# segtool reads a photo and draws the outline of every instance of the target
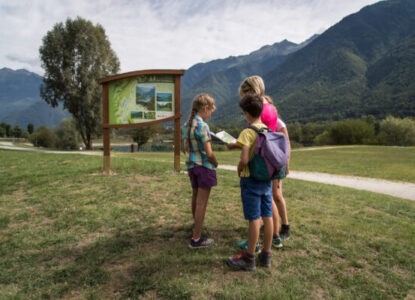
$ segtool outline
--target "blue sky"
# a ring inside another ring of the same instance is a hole
[[[40,63],[38,50],[42,42],[42,38],[56,23],[63,22],[68,18],[81,17],[102,25],[106,31],[108,38],[121,63],[121,72],[149,69],[186,69],[197,63],[210,61],[215,59],[247,54],[260,48],[286,39],[296,43],[300,43],[316,33],[321,33],[348,15],[356,12],[365,6],[378,2],[378,0],[207,0],[20,0],[0,0],[0,68],[6,67],[14,69],[24,68],[42,75],[43,71]]]

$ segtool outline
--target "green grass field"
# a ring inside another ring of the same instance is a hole
[[[415,297],[415,202],[372,193],[290,179],[284,180],[284,190],[292,231],[292,238],[285,243],[282,250],[273,250],[272,267],[249,273],[231,271],[225,264],[226,258],[236,253],[234,242],[246,237],[247,223],[243,218],[239,192],[239,182],[235,172],[218,170],[218,186],[213,189],[207,211],[204,234],[216,240],[216,245],[210,249],[190,250],[187,246],[191,235],[190,188],[187,175],[172,173],[172,154],[159,154],[156,158],[167,162],[158,162],[147,154],[113,154],[112,168],[116,175],[106,176],[101,174],[102,157],[94,156],[50,154],[0,150],[0,299],[203,299],[318,299],[322,298],[349,299],[401,299]],[[299,154],[298,163],[293,161],[293,166],[306,165],[308,152]],[[236,153],[223,153],[222,161],[234,159]],[[407,178],[414,178],[409,169]],[[314,156],[312,160],[318,162],[319,158]]]

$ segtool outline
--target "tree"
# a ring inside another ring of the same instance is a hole
[[[59,102],[63,102],[63,106],[71,113],[76,121],[78,131],[87,149],[92,149],[92,136],[100,130],[101,118],[101,87],[97,80],[119,71],[119,61],[115,53],[112,49],[102,26],[98,24],[94,26],[90,21],[78,17],[74,20],[67,19],[65,24],[57,23],[43,38],[43,43],[39,50],[42,66],[46,70],[40,90],[41,97],[54,108]]]
[[[4,131],[6,137],[10,137],[11,135],[11,125],[7,123],[1,123],[0,126],[1,127],[5,130]]]
[[[329,132],[330,139],[333,143],[338,145],[357,144],[365,144],[372,143],[374,138],[374,126],[365,122],[361,120],[346,120],[344,121],[340,121],[335,123],[330,127]]]
[[[139,127],[131,130],[131,135],[135,143],[136,141],[137,145],[137,151],[139,151],[142,145],[146,144],[149,139],[153,134],[154,132],[151,127],[147,126],[143,126],[145,127]]]
[[[415,145],[415,120],[408,117],[403,119],[393,117],[389,116],[380,122],[379,140],[380,144],[389,145],[408,146]]]
[[[55,130],[56,136],[56,148],[60,149],[71,150],[77,149],[79,148],[80,140],[79,134],[77,130],[76,129],[76,124],[74,118],[69,118],[71,119],[63,119],[60,124],[58,128]]]
[[[19,138],[23,136],[23,130],[20,126],[16,125],[16,126],[12,128],[11,133],[12,136],[18,138]]]
[[[34,125],[31,123],[30,122],[27,126],[27,130],[29,134],[32,134],[34,130]]]

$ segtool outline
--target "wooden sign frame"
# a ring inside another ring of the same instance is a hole
[[[110,133],[110,128],[128,128],[145,126],[159,124],[165,122],[174,120],[174,169],[176,172],[180,172],[180,141],[181,137],[180,122],[181,117],[180,106],[180,88],[181,76],[183,76],[185,72],[184,70],[163,70],[144,70],[125,73],[104,78],[99,80],[99,82],[102,86],[102,119],[104,155],[104,174],[111,174]],[[170,117],[146,122],[127,124],[110,124],[109,109],[109,84],[117,80],[140,76],[145,76],[148,75],[174,75],[174,115]]]

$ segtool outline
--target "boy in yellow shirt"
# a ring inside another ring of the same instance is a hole
[[[241,158],[237,169],[240,179],[241,195],[245,219],[249,220],[248,237],[248,246],[246,251],[242,251],[236,255],[227,260],[228,265],[238,270],[243,270],[250,271],[255,270],[256,266],[254,253],[259,236],[261,217],[264,223],[264,246],[258,257],[259,262],[261,266],[270,267],[271,263],[271,247],[273,230],[272,213],[272,180],[260,181],[250,177],[248,162],[253,159],[257,132],[251,129],[245,129],[240,134],[235,144],[228,144],[228,149],[241,148]],[[248,122],[259,129],[266,127],[260,120],[263,104],[260,97],[253,94],[249,94],[242,99],[239,104]]]

